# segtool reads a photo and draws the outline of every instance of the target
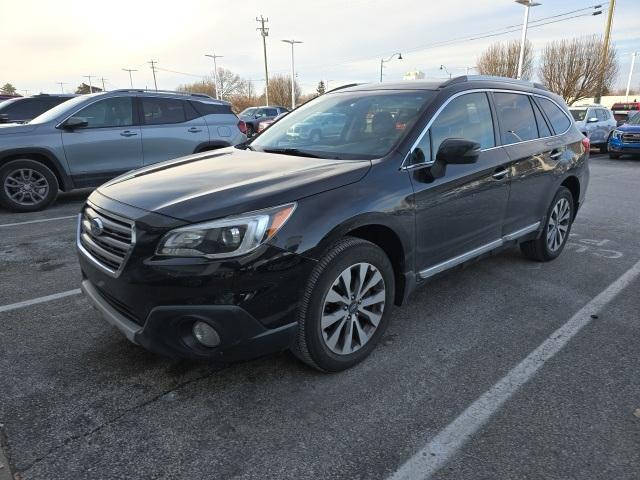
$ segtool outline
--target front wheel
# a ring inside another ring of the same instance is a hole
[[[358,238],[346,237],[332,246],[313,271],[307,284],[298,316],[298,335],[292,348],[293,353],[304,362],[321,371],[336,372],[352,367],[368,356],[375,347],[387,327],[390,309],[393,302],[395,285],[393,268],[386,254],[374,244]]]
[[[20,212],[29,212],[41,210],[50,205],[56,198],[58,194],[58,184],[55,174],[45,165],[37,161],[29,159],[12,160],[0,167],[0,204],[11,211]]]
[[[612,159],[619,159],[621,155],[621,154],[609,152],[609,158]]]
[[[539,238],[521,243],[520,248],[525,257],[534,260],[543,262],[552,260],[558,257],[561,253],[565,246],[569,236],[574,216],[574,210],[573,197],[570,191],[565,187],[560,187],[553,200],[548,210],[546,223],[543,231]]]
[[[604,154],[608,153],[608,144],[612,134],[610,133],[607,138],[605,142],[599,146],[599,153]]]

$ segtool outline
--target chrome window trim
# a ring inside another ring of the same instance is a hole
[[[548,136],[512,143],[505,145],[501,144],[485,149],[481,149],[481,152],[489,151],[495,149],[513,145],[517,145],[529,142],[548,139],[561,136],[567,133],[571,128],[573,121],[565,111],[564,108],[553,99],[544,95],[539,94],[506,89],[485,88],[487,89],[474,89],[462,91],[450,96],[438,109],[431,118],[409,150],[402,163],[400,169],[403,170],[411,170],[417,168],[422,168],[430,166],[435,163],[435,159],[417,164],[405,166],[411,154],[423,138],[442,111],[452,100],[466,94],[475,93],[487,93],[491,92],[516,94],[539,97],[549,100],[556,105],[570,122],[569,126],[564,132]]]
[[[537,222],[505,235],[498,239],[471,250],[439,263],[420,271],[417,275],[422,279],[427,279],[437,274],[461,264],[476,257],[500,247],[509,241],[513,241],[521,237],[539,229],[541,222]]]

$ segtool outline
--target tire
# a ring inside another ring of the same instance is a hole
[[[370,354],[386,330],[395,292],[394,268],[385,253],[373,243],[353,237],[345,237],[331,247],[313,270],[307,283],[298,313],[298,334],[292,346],[293,353],[301,360],[313,368],[326,372],[342,371],[356,365]],[[344,288],[344,278],[352,278],[349,286],[355,297],[350,297]],[[350,304],[346,304],[345,297],[349,298]],[[364,291],[359,291],[364,283]]]
[[[544,262],[553,260],[559,256],[562,252],[568,239],[575,214],[573,197],[570,191],[565,187],[561,187],[554,197],[548,210],[543,231],[539,238],[521,243],[520,246],[521,251],[526,258],[536,261]],[[560,225],[564,227],[564,232],[559,228],[553,226]]]
[[[599,153],[604,154],[608,153],[608,143],[611,137],[611,133],[610,133],[605,142],[599,146]]]
[[[609,158],[612,159],[619,159],[621,155],[622,154],[614,153],[609,152]]]
[[[45,165],[37,161],[29,159],[19,159],[8,162],[0,167],[0,205],[14,212],[31,212],[45,209],[56,199],[59,189],[58,181],[54,173]]]

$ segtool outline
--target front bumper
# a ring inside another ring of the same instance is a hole
[[[620,140],[612,138],[609,142],[608,147],[609,151],[616,153],[625,154],[640,154],[640,143],[625,143]]]

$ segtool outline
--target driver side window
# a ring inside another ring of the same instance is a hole
[[[133,114],[132,99],[125,97],[115,97],[96,102],[83,109],[73,116],[87,119],[88,124],[87,128],[121,127],[133,125]]]

